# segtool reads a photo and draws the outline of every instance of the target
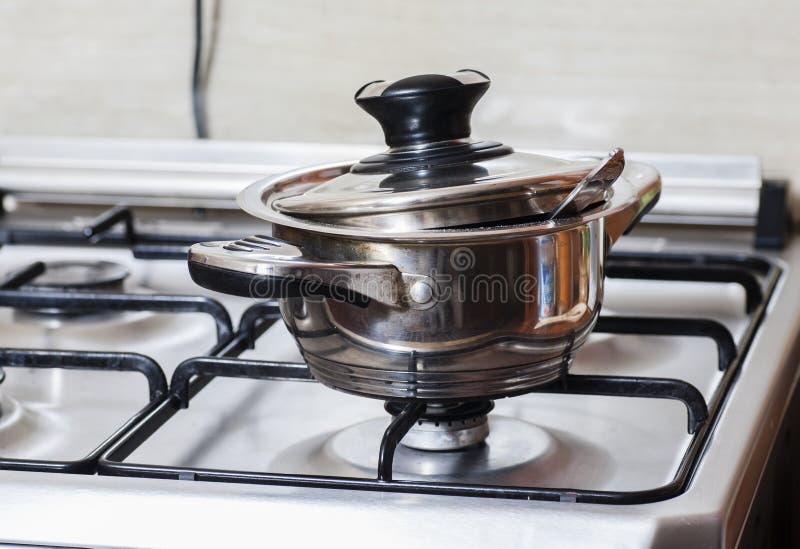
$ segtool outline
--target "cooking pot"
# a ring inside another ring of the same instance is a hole
[[[602,158],[561,159],[520,152],[498,142],[470,138],[470,112],[489,86],[488,76],[468,69],[448,75],[425,75],[368,84],[357,91],[356,102],[381,123],[389,150],[365,159],[301,169],[254,183],[239,194],[239,204],[246,212],[271,223],[271,232],[234,241],[198,243],[190,248],[189,267],[193,279],[204,287],[236,295],[278,299],[282,316],[315,378],[330,387],[366,396],[390,400],[419,399],[443,403],[521,394],[564,374],[595,323],[602,304],[604,262],[610,247],[654,205],[661,189],[658,171],[644,164],[626,163],[621,148]]]

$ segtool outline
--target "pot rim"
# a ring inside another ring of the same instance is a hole
[[[651,165],[635,162],[628,162],[622,174],[613,186],[611,196],[602,205],[570,217],[553,220],[475,228],[443,229],[420,229],[401,232],[328,224],[296,217],[276,211],[271,206],[271,201],[281,196],[277,192],[294,185],[310,186],[322,183],[350,169],[358,161],[346,161],[301,168],[259,180],[251,184],[239,193],[237,202],[241,209],[249,214],[278,226],[284,226],[329,236],[341,236],[349,239],[381,242],[420,243],[485,241],[488,237],[497,240],[529,236],[540,236],[571,229],[596,220],[614,216],[637,206],[643,202],[650,203],[660,191],[660,175]]]

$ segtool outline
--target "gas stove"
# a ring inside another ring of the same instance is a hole
[[[238,211],[232,198],[250,181],[297,166],[364,156],[369,148],[346,146],[3,138],[0,142],[0,188],[4,189],[0,258],[0,367],[0,484],[6,503],[0,521],[1,540],[11,543],[153,547],[241,545],[266,539],[306,544],[345,540],[350,545],[435,543],[443,547],[495,546],[592,547],[745,547],[794,541],[784,519],[796,508],[797,474],[788,465],[799,453],[791,434],[800,411],[795,397],[800,329],[800,245],[784,233],[784,186],[761,180],[758,160],[748,157],[629,155],[658,167],[664,179],[663,201],[611,252],[601,319],[568,372],[522,396],[432,407],[413,400],[388,403],[329,390],[312,379],[274,303],[212,293],[193,284],[186,268],[186,249],[194,242],[265,233],[265,226]]]

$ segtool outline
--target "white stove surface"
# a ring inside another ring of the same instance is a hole
[[[540,429],[532,436],[547,438],[536,443],[525,439],[526,429],[515,438],[513,428],[504,426],[501,436],[489,435],[487,452],[466,465],[458,454],[446,455],[402,451],[396,460],[396,479],[420,478],[407,472],[429,471],[424,477],[476,482],[631,491],[658,487],[670,481],[689,440],[685,407],[678,401],[587,396],[531,394],[497,401],[495,410],[490,415],[490,428],[510,417]],[[131,462],[195,467],[375,478],[380,437],[390,420],[380,401],[340,393],[317,384],[218,378],[192,400],[190,408],[174,417],[126,460]],[[721,375],[717,368],[717,350],[711,339],[692,337],[630,336],[596,334],[579,352],[572,373],[679,377],[697,386],[708,400]],[[738,286],[718,284],[609,281],[605,308],[621,315],[653,315],[712,316],[725,321],[735,335],[743,331],[745,320],[743,291]],[[241,355],[246,358],[300,362],[293,340],[282,324],[276,324],[260,339],[257,348]],[[515,445],[531,463],[517,463],[512,470],[488,476],[481,470],[498,452],[503,462],[504,445]],[[379,420],[368,436],[342,439],[342,430],[374,418]],[[366,459],[348,460],[355,450],[337,446],[357,443]],[[430,471],[459,465],[455,478]]]
[[[354,527],[387,537],[387,546],[424,538],[420,518],[435,513],[461,531],[441,545],[468,546],[489,540],[482,517],[501,519],[505,533],[492,532],[493,544],[508,535],[508,542],[559,540],[559,548],[578,542],[581,530],[591,529],[594,547],[658,543],[658,530],[675,510],[688,514],[679,502],[689,497],[701,523],[725,490],[735,488],[735,478],[708,487],[703,481],[705,464],[713,458],[715,441],[688,493],[662,503],[623,507],[342,491],[4,471],[0,475],[3,492],[15,502],[0,516],[0,531],[6,541],[131,546],[198,546],[212,541],[210,524],[230,524],[230,540],[256,540],[265,534],[310,543]],[[374,467],[363,456],[377,457],[378,438],[362,437],[363,446],[354,451],[342,433],[369,419],[381,427],[389,422],[380,402],[339,393],[314,383],[265,381],[217,378],[125,461],[142,463],[275,472],[374,477]],[[477,468],[459,467],[460,480],[541,486],[631,491],[655,488],[671,480],[690,439],[686,429],[686,411],[680,402],[651,399],[532,394],[497,401],[489,421],[495,428],[488,441],[488,463],[494,455],[502,462],[509,443],[528,460],[486,479]],[[136,374],[9,369],[2,390],[4,416],[0,422],[0,451],[7,457],[79,458],[134,413],[147,400],[144,378]],[[213,323],[201,314],[129,313],[98,319],[49,321],[1,310],[0,346],[141,352],[156,359],[169,376],[180,361],[206,352],[214,340]],[[572,372],[680,378],[694,384],[708,400],[720,378],[715,344],[707,338],[595,334],[579,352]],[[605,314],[699,317],[721,320],[739,340],[746,324],[743,289],[731,284],[607,280]],[[134,260],[126,250],[9,246],[0,250],[2,267],[9,271],[41,258],[100,258],[126,264],[132,273],[125,285],[128,291],[203,294],[190,280],[181,261]],[[765,381],[779,365],[757,350],[746,363],[725,413],[738,413],[737,430],[742,428],[739,393],[753,393],[751,377]],[[261,337],[256,348],[241,355],[246,358],[300,361],[293,341],[280,322]],[[396,462],[397,478],[412,478],[423,470],[448,479],[447,454],[421,466],[401,451]],[[216,294],[236,320],[251,301]],[[31,517],[57,507],[59,512],[46,513],[47,528],[39,528]],[[652,247],[651,240],[631,238],[626,247]],[[528,437],[521,442],[513,440],[512,419]],[[729,472],[744,464],[732,463],[739,452],[723,457]],[[416,530],[399,532],[398,522],[417,524]],[[784,308],[786,297],[777,298],[771,308]],[[593,530],[614,520],[613,530]],[[713,530],[705,533],[711,540],[723,534]],[[765,323],[774,324],[775,310]]]
[[[654,504],[616,505],[512,500],[86,475],[0,471],[0,542],[67,546],[179,547],[263,545],[350,546],[524,547],[621,547],[734,546],[788,399],[797,382],[797,340],[800,333],[800,241],[793,240],[784,252],[763,255],[777,261],[785,270],[686,493]],[[459,481],[550,487],[621,491],[648,490],[670,482],[690,441],[685,407],[675,400],[532,394],[497,401],[490,418],[491,433],[484,453],[471,462],[443,453],[432,458],[400,450],[395,463],[396,478],[450,478],[457,469]],[[125,460],[129,463],[375,478],[380,431],[390,421],[380,402],[343,394],[316,384],[217,378]],[[146,384],[141,374],[6,368],[6,379],[0,386],[0,455],[74,460],[86,454],[147,403]],[[206,314],[125,313],[79,319],[46,319],[0,307],[0,347],[140,352],[158,361],[168,378],[182,360],[207,353],[215,341],[214,324]],[[715,344],[708,338],[595,334],[579,352],[572,373],[679,378],[695,385],[708,400],[720,381]],[[640,281],[607,279],[603,314],[713,318],[725,324],[738,342],[747,324],[744,290],[733,284]],[[46,247],[11,245],[0,248],[0,275],[38,260],[97,259],[122,263],[131,271],[125,291],[164,294],[213,295],[191,283],[184,261],[134,259],[128,250],[92,247]],[[625,250],[727,253],[752,253],[747,232],[648,228],[619,242]],[[300,361],[295,344],[280,322],[263,335],[244,358]],[[252,301],[213,293],[231,314],[234,324]],[[485,463],[503,468],[486,476]]]

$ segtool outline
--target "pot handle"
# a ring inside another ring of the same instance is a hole
[[[330,298],[366,307],[371,299],[392,306],[418,309],[432,307],[435,295],[433,280],[426,276],[402,273],[393,264],[377,262],[333,262],[310,258],[298,247],[270,236],[256,235],[233,241],[202,242],[191,246],[188,257],[190,275],[197,284],[212,290],[239,296],[257,298],[317,297]]]
[[[605,217],[605,232],[611,244],[615,243],[621,236],[630,232],[638,223],[655,205],[660,197],[661,187],[661,179],[657,170],[649,165],[636,162],[629,162],[626,166],[622,176],[633,190],[631,198],[619,209]],[[616,189],[620,185],[615,185]]]

